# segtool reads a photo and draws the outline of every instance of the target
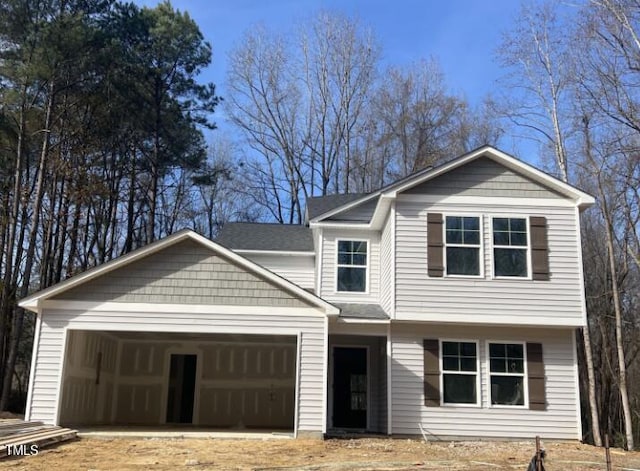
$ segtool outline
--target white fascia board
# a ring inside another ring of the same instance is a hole
[[[339,323],[352,324],[383,324],[385,325],[390,323],[392,321],[389,319],[374,319],[352,318],[341,318],[339,317],[335,320]]]
[[[311,257],[315,256],[315,252],[303,251],[290,251],[268,250],[259,250],[237,249],[232,249],[232,251],[238,254],[243,255],[243,254],[252,255],[256,254],[263,255],[293,256],[307,257]]]
[[[190,230],[186,230],[174,234],[128,254],[96,267],[56,285],[27,297],[20,302],[19,306],[35,312],[39,302],[47,299],[104,274],[184,240],[190,239],[208,248],[219,255],[248,270],[266,279],[275,285],[324,310],[326,315],[336,315],[340,312],[338,308],[280,276],[218,244]]]
[[[395,196],[404,191],[464,165],[476,159],[484,156],[504,165],[519,173],[523,174],[543,185],[547,186],[573,199],[579,207],[585,208],[594,204],[595,200],[592,196],[566,183],[539,170],[534,167],[490,146],[485,146],[463,156],[453,160],[401,185],[389,188],[383,195]]]
[[[371,230],[372,228],[371,223],[343,223],[337,222],[331,221],[333,222],[314,222],[310,223],[310,228],[317,228],[340,229]]]

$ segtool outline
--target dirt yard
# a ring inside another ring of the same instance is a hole
[[[235,440],[213,439],[114,439],[84,438],[40,451],[39,455],[16,459],[7,459],[0,462],[0,468],[14,470],[139,470],[143,469],[166,470],[182,469],[189,470],[299,470],[316,471],[371,470],[500,470],[525,470],[535,448],[534,442],[475,442],[427,443],[417,440],[398,439],[316,440]],[[603,449],[575,443],[558,443],[546,442],[547,455],[546,471],[605,470]],[[614,469],[640,470],[640,452],[630,453],[612,449]]]

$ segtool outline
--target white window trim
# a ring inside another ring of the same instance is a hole
[[[486,351],[487,373],[488,408],[496,409],[529,409],[528,382],[528,361],[525,341],[493,340],[486,340]],[[523,377],[523,385],[524,405],[492,404],[492,399],[491,376],[494,374],[491,372],[490,353],[490,344],[518,344],[523,346],[523,373],[495,373],[496,376],[504,376]]]
[[[369,295],[370,285],[370,267],[371,245],[370,239],[356,238],[335,238],[335,266],[334,289],[334,294],[347,294],[356,296]],[[364,242],[367,244],[366,265],[342,265],[338,263],[339,255],[339,242]],[[338,289],[339,283],[338,284],[339,268],[349,267],[361,268],[365,268],[365,291],[341,291]]]
[[[492,279],[501,280],[511,280],[515,281],[532,280],[532,262],[531,239],[531,234],[530,215],[521,215],[509,214],[507,215],[495,214],[490,216],[490,249],[491,271]],[[525,219],[527,234],[527,243],[526,247],[522,246],[511,246],[495,245],[494,241],[493,220],[497,218],[520,219]],[[495,273],[495,263],[494,250],[495,248],[518,249],[526,248],[527,275],[523,277],[513,276],[497,276]]]
[[[466,339],[461,339],[441,338],[439,341],[439,359],[440,381],[440,403],[441,407],[480,408],[482,407],[482,401],[480,359],[480,343],[478,340]],[[476,346],[476,373],[469,372],[451,371],[445,372],[443,368],[443,342],[474,343]],[[444,402],[444,377],[445,373],[469,375],[475,374],[476,378],[476,404],[466,403],[450,403]]]
[[[447,278],[455,278],[480,279],[485,277],[484,248],[484,219],[482,214],[456,213],[443,213],[443,251],[443,264],[444,270],[443,275]],[[446,231],[447,227],[446,222],[448,216],[451,217],[474,217],[479,219],[479,228],[480,232],[478,245],[462,244],[448,244],[446,240]],[[447,274],[447,249],[450,245],[452,247],[473,248],[477,248],[479,257],[479,275]]]

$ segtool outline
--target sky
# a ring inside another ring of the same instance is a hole
[[[216,84],[218,95],[225,96],[224,82],[228,54],[246,30],[260,23],[270,30],[285,31],[298,21],[306,19],[319,10],[336,11],[358,19],[373,30],[381,45],[383,64],[400,66],[432,57],[439,61],[451,91],[464,96],[473,104],[480,103],[487,93],[496,90],[496,81],[502,74],[495,57],[495,52],[501,41],[502,35],[520,10],[520,0],[172,0],[173,6],[182,11],[187,11],[196,22],[213,49],[213,62],[201,77],[203,81],[211,81]],[[507,152],[515,152],[523,146],[529,152],[530,145],[514,143],[507,138],[503,144]],[[230,128],[220,107],[215,120],[220,130],[226,131]],[[157,0],[136,0],[140,5],[153,6],[157,4]],[[529,160],[528,155],[523,155],[524,160]]]

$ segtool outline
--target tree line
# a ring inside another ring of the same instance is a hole
[[[113,0],[6,0],[0,4],[0,407],[20,409],[28,379],[33,320],[16,307],[20,298],[187,226],[213,238],[225,220],[302,222],[306,198],[325,194],[371,191],[391,181],[487,143],[497,145],[509,135],[534,141],[547,170],[597,196],[597,206],[583,214],[582,227],[588,326],[579,336],[584,436],[598,445],[606,432],[619,444],[632,449],[640,431],[640,388],[638,300],[640,273],[640,159],[637,146],[640,117],[638,87],[640,64],[640,4],[635,0],[589,0],[570,6],[554,1],[524,6],[496,54],[506,74],[492,95],[474,106],[462,95],[451,91],[436,58],[418,60],[408,65],[382,65],[382,47],[372,30],[355,19],[323,11],[283,32],[252,26],[229,55],[224,97],[219,97],[214,84],[202,80],[202,71],[211,64],[212,48],[192,18],[166,2],[150,8]],[[222,109],[234,128],[229,136],[214,130],[214,111]]]

